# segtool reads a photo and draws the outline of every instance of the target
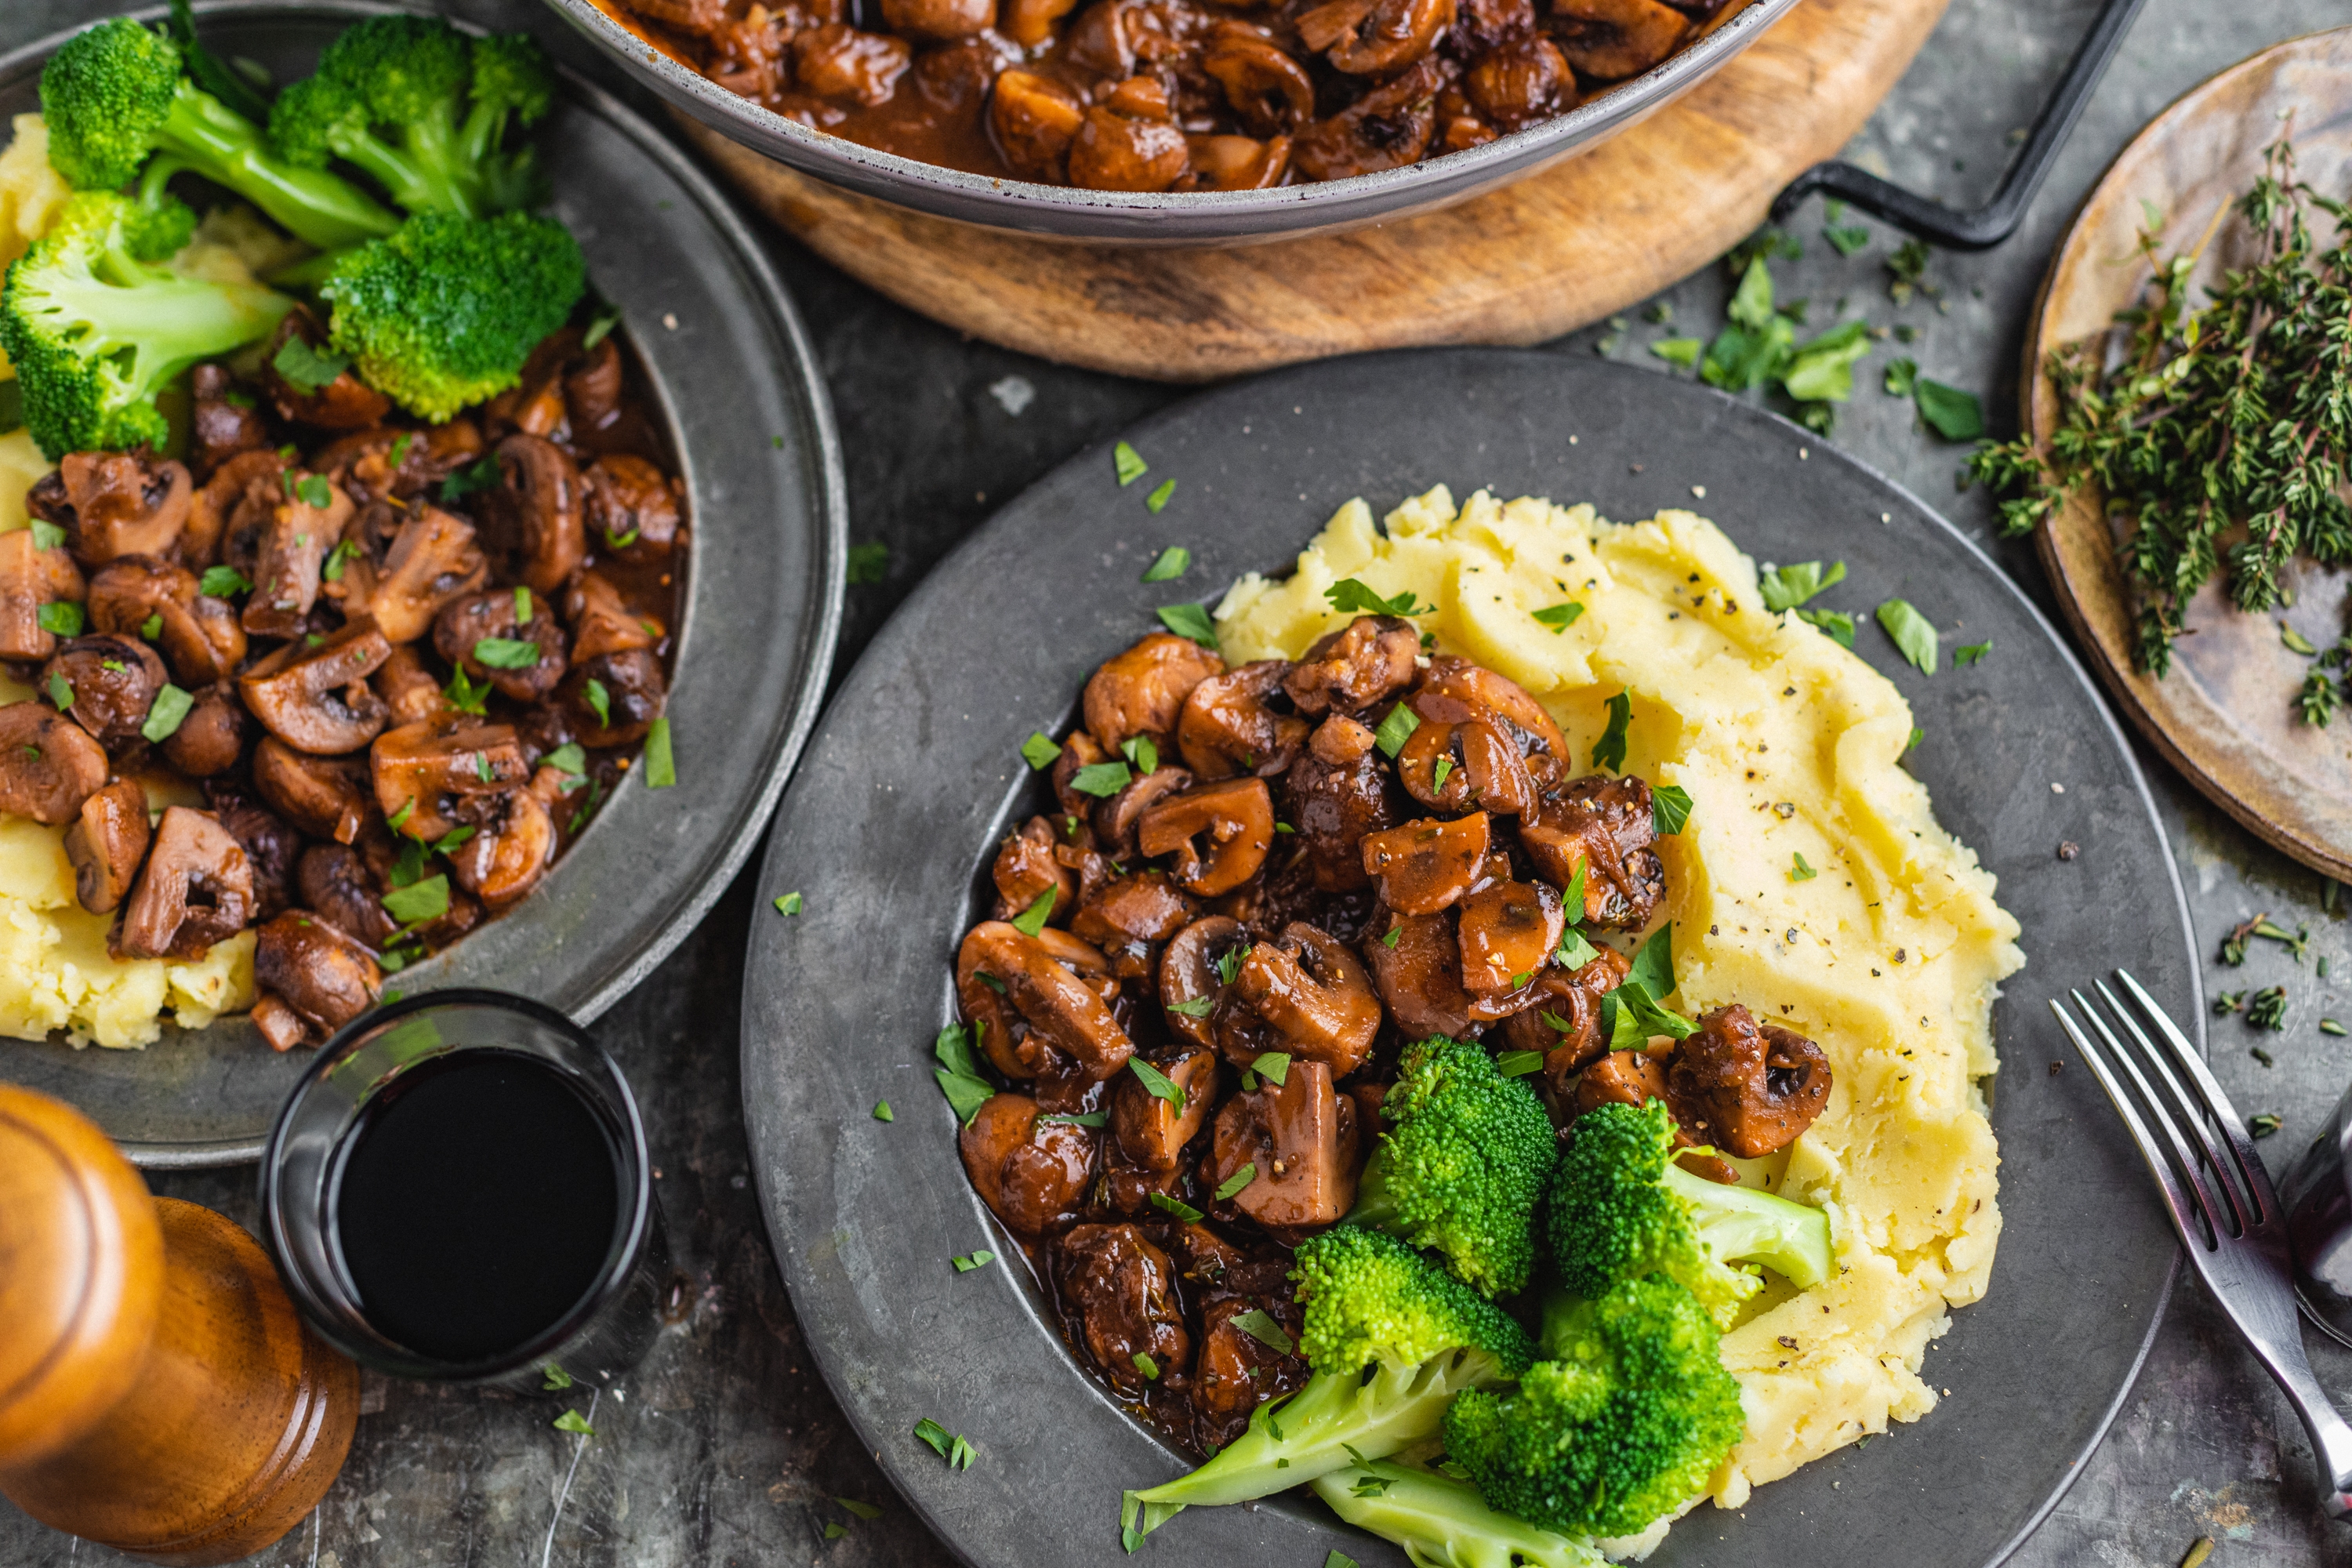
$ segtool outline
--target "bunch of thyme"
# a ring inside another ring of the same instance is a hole
[[[2229,595],[2239,609],[2263,613],[2282,603],[2281,572],[2299,552],[2330,566],[2352,561],[2352,512],[2344,495],[2352,423],[2352,208],[2297,181],[2289,142],[2267,149],[2264,172],[2236,207],[2258,237],[2260,260],[2226,277],[2202,309],[2193,309],[2188,284],[2197,255],[2160,256],[2161,217],[2152,212],[2138,246],[2155,271],[2145,302],[2116,316],[2130,336],[2119,363],[2107,365],[2105,335],[2054,350],[2047,363],[2061,410],[2045,454],[2028,438],[1980,447],[1971,459],[1971,473],[2000,491],[2004,532],[2028,533],[2088,479],[2103,492],[2108,517],[2126,525],[2119,553],[2139,594],[2134,663],[2158,677],[2167,674],[2187,603],[2226,561]],[[2330,672],[2345,668],[2350,639],[2323,657],[2299,698],[2306,721],[2325,725],[2339,697]],[[2336,244],[2321,251],[2308,220],[2314,208],[2336,221]]]

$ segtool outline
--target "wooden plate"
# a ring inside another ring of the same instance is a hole
[[[2345,634],[2346,594],[2352,574],[2299,562],[2284,575],[2294,605],[2265,616],[2232,609],[2217,577],[2189,605],[2170,675],[2160,682],[2131,666],[2133,600],[2097,491],[2087,488],[2037,533],[2038,547],[2062,608],[2111,694],[2148,741],[2204,794],[2256,836],[2328,877],[2352,881],[2352,721],[2320,729],[2303,722],[2293,699],[2311,661],[2281,643],[2282,621],[2324,648]],[[2085,203],[2046,275],[2024,361],[2022,402],[2034,439],[2046,442],[2057,420],[2056,395],[2042,369],[2048,350],[2111,331],[2114,313],[2138,300],[2150,277],[2135,247],[2149,208],[2162,215],[2168,253],[2212,231],[2194,279],[2200,288],[2252,258],[2248,233],[2231,207],[2261,172],[2264,150],[2291,128],[2301,175],[2326,195],[2352,194],[2352,27],[2281,43],[2217,75],[2174,103],[2126,148]],[[2324,244],[2328,220],[2315,213]]]
[[[1942,15],[1948,0],[1805,0],[1719,72],[1647,120],[1572,158],[1490,194],[1440,211],[1342,233],[1220,249],[1150,250],[1076,244],[973,227],[860,196],[772,162],[678,114],[685,133],[767,216],[824,258],[901,304],[976,337],[1058,362],[1158,381],[1198,382],[1359,351],[1453,343],[1534,344],[1604,317],[1704,267],[1762,223],[1774,195],[1801,170],[1839,153],[1901,76]]]

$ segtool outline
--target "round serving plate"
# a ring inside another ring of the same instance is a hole
[[[688,515],[693,528],[669,705],[678,782],[651,793],[634,770],[540,888],[513,910],[391,982],[404,992],[475,985],[518,992],[586,1022],[635,985],[686,936],[746,858],[815,719],[837,631],[846,550],[845,485],[827,396],[795,312],[755,242],[718,190],[647,123],[596,88],[567,75],[557,108],[538,130],[555,193],[551,210],[573,230],[587,255],[592,289],[622,311],[622,327],[651,379],[688,489]],[[310,1052],[273,1053],[241,1015],[135,1051],[0,1040],[0,1076],[75,1104],[142,1165],[222,1165],[256,1159],[277,1109],[310,1061]],[[300,75],[343,26],[391,7],[334,1],[278,5],[250,1],[197,7],[201,35],[219,54],[257,59],[283,81]],[[39,68],[65,34],[0,57],[0,116],[37,110]]]
[[[2160,680],[2132,664],[2137,595],[2116,552],[2116,531],[2096,486],[2082,486],[2035,535],[2056,598],[2114,699],[2146,737],[2194,785],[2255,836],[2327,877],[2352,881],[2352,738],[2341,721],[2325,730],[2302,722],[2294,700],[2310,661],[2282,642],[2283,622],[2324,649],[2338,639],[2352,572],[2300,559],[2283,575],[2294,601],[2265,616],[2235,610],[2219,574],[2189,602],[2169,675]],[[2324,195],[2341,196],[2352,182],[2352,27],[2287,40],[2224,70],[2178,100],[2125,148],[2086,200],[2050,264],[2024,358],[2021,402],[2033,439],[2046,444],[2059,417],[2058,399],[2043,367],[2051,350],[2111,332],[2116,313],[2137,302],[2151,276],[2136,246],[2151,211],[2162,221],[2165,255],[2203,247],[2190,287],[2198,291],[2253,259],[2252,237],[2232,206],[2263,171],[2265,148],[2291,136],[2300,175]],[[2314,212],[2315,229],[2325,247],[2332,220]]]
[[[1653,1564],[1809,1563],[1826,1568],[1979,1568],[2002,1559],[2044,1515],[2105,1431],[2144,1357],[2168,1290],[2178,1247],[2137,1155],[2086,1070],[2049,1071],[2064,1051],[2042,999],[2121,966],[2202,1037],[2203,1010],[2184,896],[2152,801],[2125,739],[2064,644],[2010,580],[1925,503],[1789,423],[1685,380],[1565,354],[1452,349],[1327,362],[1202,395],[1125,434],[1177,499],[1154,517],[1097,447],[1027,490],[935,570],[868,649],[831,707],[782,807],[761,874],[761,897],[801,891],[804,912],[755,926],[744,982],[743,1085],[755,1173],[780,1266],[814,1354],[862,1438],[931,1528],[971,1563],[1038,1568],[1120,1563],[1119,1493],[1179,1474],[1186,1462],[1118,1407],[1074,1360],[1013,1245],[969,1186],[929,1047],[952,1013],[951,963],[999,837],[1039,796],[1016,747],[1034,730],[1061,732],[1092,668],[1155,626],[1155,605],[1216,595],[1243,571],[1281,574],[1339,503],[1362,495],[1378,512],[1434,483],[1591,503],[1620,521],[1697,503],[1759,561],[1843,560],[1850,574],[1819,602],[1856,614],[1862,655],[1902,689],[1926,733],[1906,764],[1931,787],[1938,817],[1994,870],[2030,961],[1993,1012],[2003,1069],[1990,1088],[2006,1225],[1989,1293],[1929,1349],[1924,1375],[1952,1395],[1928,1417],[1761,1488],[1737,1515],[1705,1506],[1676,1526]],[[1369,1565],[1403,1558],[1290,1496],[1253,1508],[1188,1510],[1142,1549],[1168,1563],[1316,1563],[1333,1549]],[[1972,668],[1921,676],[1869,622],[1870,607],[1898,595],[1995,651]],[[954,1472],[911,1433],[927,1417],[971,1441],[979,1461]],[[1184,544],[1192,563],[1180,584],[1138,581],[1162,547]],[[958,1275],[948,1260],[984,1246],[1001,1265]]]
[[[1255,191],[1182,194],[1097,191],[1035,184],[953,170],[868,147],[804,126],[727,90],[656,45],[615,15],[616,0],[546,0],[551,8],[646,87],[681,111],[747,148],[847,189],[927,214],[990,227],[1104,244],[1172,247],[1239,244],[1340,229],[1435,210],[1498,187],[1581,152],[1638,122],[1702,82],[1758,38],[1798,0],[1727,0],[1733,13],[1701,38],[1648,71],[1593,96],[1568,113],[1470,150],[1372,174]]]

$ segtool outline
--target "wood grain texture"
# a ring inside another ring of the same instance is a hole
[[[2131,666],[2134,594],[2114,548],[2119,529],[2105,517],[2103,495],[2086,485],[2036,534],[2037,547],[2063,610],[2114,699],[2150,742],[2200,791],[2253,834],[2324,875],[2352,881],[2352,730],[2344,719],[2324,730],[2302,722],[2294,698],[2311,662],[2282,644],[2280,624],[2292,625],[2319,648],[2342,637],[2352,574],[2298,560],[2282,577],[2294,592],[2293,606],[2263,616],[2236,611],[2217,575],[2189,605],[2171,674],[2160,681]],[[2300,173],[2325,194],[2352,195],[2352,27],[2284,42],[2215,76],[2177,101],[2125,149],[2084,204],[2045,276],[2025,354],[2021,399],[2034,439],[2046,443],[2059,416],[2055,392],[2042,367],[2050,350],[2111,331],[2114,314],[2140,299],[2150,275],[2135,247],[2149,209],[2163,215],[2168,253],[2210,237],[2192,280],[2199,289],[2253,258],[2249,233],[2231,207],[2261,172],[2263,152],[2291,122]]]
[[[1344,233],[1213,250],[1147,250],[1067,243],[956,224],[853,195],[772,162],[679,115],[681,130],[772,220],[835,266],[904,305],[974,336],[1060,363],[1160,381],[1198,382],[1342,353],[1436,343],[1538,343],[1608,315],[1700,268],[1761,224],[1774,195],[1799,171],[1839,152],[1901,75],[1941,16],[1948,0],[1807,0],[1714,77],[1633,128],[1510,186],[1435,213]]]
[[[310,1511],[341,1470],[360,1405],[358,1369],[302,1325],[260,1246],[229,1219],[189,1202],[151,1198],[140,1176],[87,1119],[48,1097],[0,1084],[0,1494],[51,1527],[164,1564],[216,1564],[246,1557],[276,1541]]]

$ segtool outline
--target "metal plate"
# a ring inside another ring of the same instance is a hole
[[[1906,693],[1926,734],[1907,763],[1932,789],[1938,817],[1995,871],[2030,960],[1993,1014],[2004,1066],[1993,1099],[2006,1227],[1989,1293],[1929,1351],[1925,1375],[1953,1396],[1929,1417],[1762,1488],[1738,1515],[1704,1506],[1676,1527],[1653,1563],[1974,1568],[2002,1559],[2053,1503],[2129,1388],[2168,1291],[2177,1247],[2139,1161],[2087,1070],[2048,1071],[2060,1048],[2041,998],[2123,965],[2200,1037],[2203,1014],[2183,895],[2151,799],[2123,737],[2064,644],[2006,576],[1917,499],[1788,423],[1683,380],[1568,355],[1462,350],[1334,361],[1209,393],[1128,433],[1177,500],[1157,519],[1115,481],[1108,452],[1089,450],[1025,493],[939,567],[870,647],[831,706],[772,834],[760,894],[803,890],[805,913],[755,925],[745,983],[743,1082],[755,1171],[782,1274],[814,1353],[853,1424],[926,1521],[970,1562],[1034,1568],[1119,1563],[1118,1496],[1184,1468],[1076,1366],[1018,1262],[958,1276],[947,1260],[981,1245],[1017,1258],[964,1179],[928,1045],[951,1011],[950,963],[999,835],[1042,794],[1014,750],[1030,731],[1066,725],[1092,666],[1151,627],[1157,604],[1214,594],[1243,570],[1280,573],[1339,501],[1361,494],[1378,511],[1434,482],[1593,502],[1615,520],[1698,502],[1759,560],[1843,559],[1851,575],[1822,602],[1860,612],[1899,594],[1996,650],[1978,667],[1921,677],[1867,624],[1859,648]],[[1181,1514],[1143,1549],[1159,1563],[1317,1563],[1334,1547],[1366,1563],[1402,1564],[1402,1553],[1339,1525],[1318,1503],[1288,1500]],[[909,1433],[926,1416],[972,1440],[979,1462],[953,1473]],[[1139,584],[1144,567],[1171,542],[1194,553],[1181,584]]]
[[[669,705],[679,782],[656,794],[630,777],[540,888],[514,910],[394,982],[404,991],[478,985],[520,992],[586,1022],[637,984],[686,936],[747,858],[816,715],[838,627],[846,550],[845,489],[829,404],[798,319],[755,242],[718,191],[643,120],[594,87],[567,77],[559,107],[540,128],[559,215],[583,243],[593,288],[623,311],[624,328],[655,384],[688,487],[694,534]],[[142,1165],[210,1165],[251,1161],[310,1053],[273,1053],[242,1016],[131,1052],[0,1040],[0,1076],[57,1096],[84,1110]],[[284,80],[305,72],[320,49],[353,19],[387,7],[317,3],[200,7],[202,33],[223,55],[258,58]],[[0,58],[0,115],[36,110],[38,69],[61,36]]]

